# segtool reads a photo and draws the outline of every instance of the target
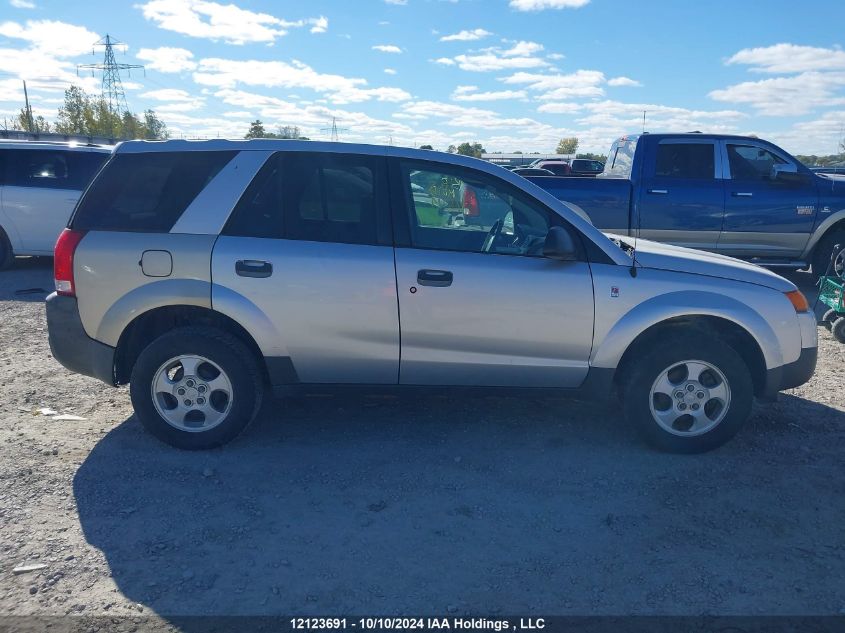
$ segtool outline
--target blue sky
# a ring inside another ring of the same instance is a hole
[[[176,137],[241,137],[255,117],[267,126],[298,125],[311,138],[327,138],[322,130],[337,116],[342,140],[407,145],[431,144],[440,149],[466,140],[481,142],[489,151],[553,151],[559,137],[577,135],[583,151],[605,151],[616,136],[641,129],[643,109],[648,131],[705,131],[758,134],[795,153],[834,153],[845,126],[845,51],[840,49],[845,3],[840,0],[818,0],[811,5],[777,0],[686,2],[671,0],[315,0],[304,2],[256,0],[163,0],[55,2],[44,0],[0,0],[0,118],[13,116],[24,100],[20,80],[26,78],[34,111],[54,120],[64,89],[73,82],[96,94],[100,77],[76,76],[76,64],[99,62],[103,53],[91,54],[91,45],[106,32],[127,44],[118,53],[118,62],[145,64],[146,74],[123,75],[127,99],[132,110],[155,109]]]

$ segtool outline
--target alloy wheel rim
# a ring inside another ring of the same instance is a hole
[[[717,367],[705,361],[697,360],[687,360],[673,364],[662,371],[652,385],[649,396],[650,411],[655,422],[664,430],[674,435],[685,437],[697,436],[711,431],[723,421],[730,407],[731,390],[727,378]]]
[[[158,414],[169,424],[178,430],[195,433],[207,431],[220,425],[226,418],[231,410],[233,398],[233,391],[230,379],[220,366],[209,359],[198,355],[181,355],[172,358],[161,365],[154,375],[151,388],[152,400]]]

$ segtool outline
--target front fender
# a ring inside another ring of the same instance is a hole
[[[827,216],[814,230],[802,254],[802,258],[806,260],[810,258],[815,247],[827,231],[834,225],[841,221],[845,221],[845,209],[840,209]]]
[[[671,292],[645,300],[621,316],[593,348],[590,365],[601,368],[616,368],[625,352],[639,335],[651,327],[665,321],[679,317],[704,316],[722,318],[743,328],[755,340],[762,351],[767,368],[777,367],[783,364],[779,341],[773,329],[762,315],[749,306],[730,297],[712,292],[691,290]]]

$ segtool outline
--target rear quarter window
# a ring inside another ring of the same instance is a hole
[[[230,151],[193,151],[189,152],[151,152],[115,154],[82,197],[70,225],[76,230],[123,231],[134,232],[168,232],[195,198],[231,159],[238,152]]]
[[[58,189],[83,191],[110,154],[105,152],[40,149],[29,150],[10,150],[6,152],[7,170],[5,181],[6,185],[20,187]]]

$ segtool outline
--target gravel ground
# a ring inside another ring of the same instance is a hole
[[[128,393],[66,371],[49,356],[43,299],[51,284],[50,261],[32,259],[0,275],[0,599],[1,615],[274,614],[689,614],[845,614],[845,349],[821,328],[820,363],[815,379],[771,404],[758,406],[740,436],[718,451],[696,457],[659,454],[643,446],[611,402],[603,407],[565,401],[513,399],[309,398],[269,403],[247,434],[222,450],[191,454],[170,449],[146,435],[132,415]],[[41,406],[83,417],[83,421],[57,420],[37,412]],[[41,563],[41,569],[15,575],[14,566]]]

